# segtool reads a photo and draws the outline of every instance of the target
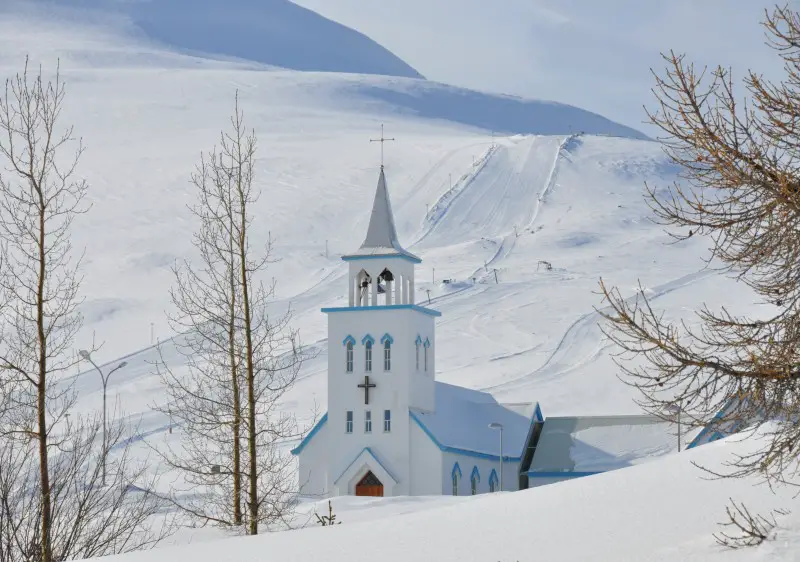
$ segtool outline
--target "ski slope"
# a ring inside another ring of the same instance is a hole
[[[189,178],[202,150],[210,149],[228,122],[237,90],[247,121],[259,137],[257,181],[263,195],[254,211],[253,241],[276,240],[276,259],[262,280],[277,280],[276,312],[291,306],[302,340],[319,355],[305,364],[295,387],[286,396],[281,408],[306,423],[326,405],[326,319],[319,309],[346,303],[346,267],[339,257],[358,248],[365,234],[378,174],[379,151],[370,141],[385,123],[387,135],[398,139],[386,147],[386,173],[399,236],[404,245],[424,260],[417,268],[416,300],[443,312],[437,324],[437,379],[448,383],[491,391],[500,401],[539,401],[546,415],[590,415],[639,413],[632,390],[618,381],[611,348],[598,327],[598,280],[603,277],[633,299],[640,283],[668,317],[688,317],[705,301],[711,308],[726,302],[733,312],[759,311],[747,289],[704,266],[706,242],[697,238],[675,245],[655,223],[642,197],[644,182],[663,187],[677,178],[658,145],[636,132],[577,109],[526,100],[514,102],[531,116],[569,111],[564,121],[524,121],[524,134],[496,134],[466,114],[437,113],[433,102],[423,111],[410,111],[405,95],[417,100],[446,99],[457,105],[469,92],[444,85],[403,78],[292,71],[200,58],[166,49],[101,22],[54,22],[38,12],[6,13],[0,21],[0,77],[18,71],[29,44],[33,63],[52,69],[59,55],[68,90],[63,120],[74,125],[88,147],[78,171],[88,179],[91,211],[74,222],[74,247],[85,248],[82,289],[84,325],[75,342],[75,353],[94,342],[103,345],[94,358],[102,365],[128,364],[113,375],[109,387],[111,404],[136,427],[137,450],[146,455],[151,444],[179,437],[168,432],[172,421],[151,409],[164,397],[154,365],[162,356],[174,370],[184,368],[165,317],[171,310],[168,294],[174,260],[195,258],[190,236],[196,226],[186,208],[193,196]],[[79,392],[78,411],[97,411],[103,394],[99,378],[85,363],[67,381]],[[507,108],[508,99],[479,94],[485,107]],[[488,498],[457,517],[500,500]],[[530,516],[520,494],[518,516]],[[575,135],[586,124],[593,134]]]

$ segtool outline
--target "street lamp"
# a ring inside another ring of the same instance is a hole
[[[126,366],[128,362],[124,361],[117,366],[109,371],[105,376],[99,366],[93,361],[89,352],[85,350],[80,350],[78,355],[82,358],[90,362],[98,372],[100,374],[103,386],[103,441],[102,464],[102,485],[105,486],[106,482],[106,445],[107,447],[106,438],[106,424],[107,384],[112,373]]]
[[[496,422],[491,422],[488,427],[491,429],[499,429],[500,447],[499,451],[500,461],[500,477],[499,481],[500,491],[503,492],[503,429],[503,425]]]
[[[681,450],[681,418],[680,420],[681,409],[679,405],[674,403],[666,406],[665,411],[673,415],[677,415],[677,428],[678,448],[678,452],[682,451]]]

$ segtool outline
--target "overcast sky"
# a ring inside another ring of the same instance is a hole
[[[430,79],[478,89],[570,103],[653,134],[641,123],[645,119],[642,104],[652,105],[650,66],[663,67],[658,53],[671,49],[686,53],[698,63],[731,65],[739,76],[750,67],[770,76],[780,75],[780,62],[764,43],[763,29],[759,24],[764,9],[774,3],[764,0],[457,0],[293,0],[299,4],[364,33],[384,45]]]

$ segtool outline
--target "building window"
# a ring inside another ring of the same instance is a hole
[[[480,481],[480,477],[478,469],[476,465],[473,469],[470,480],[471,484],[471,495],[478,495],[478,486]]]
[[[391,345],[390,341],[386,340],[384,344],[384,371],[391,371]]]
[[[428,347],[427,344],[424,348],[424,369],[426,373],[428,370]]]
[[[372,427],[371,412],[370,410],[366,410],[365,413],[365,433],[371,433],[372,431]]]
[[[452,496],[459,496],[459,487],[461,476],[461,471],[458,463],[456,463],[451,474],[452,482]]]
[[[350,434],[353,433],[353,411],[347,411],[346,414],[346,433]]]
[[[390,410],[386,410],[384,411],[384,415],[383,428],[384,432],[390,432],[391,430],[391,414]]]
[[[372,341],[367,341],[365,345],[365,372],[372,372]]]
[[[353,357],[354,351],[353,342],[348,341],[346,345],[346,372],[353,372]]]
[[[416,371],[420,371],[420,345],[418,340],[415,344],[416,364]]]
[[[498,491],[498,479],[496,471],[493,469],[490,476],[489,481],[489,488],[490,492],[494,493],[494,492]]]

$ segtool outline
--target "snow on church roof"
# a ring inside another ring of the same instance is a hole
[[[366,238],[357,252],[344,257],[349,258],[376,255],[397,255],[406,257],[416,261],[422,261],[417,257],[406,250],[399,244],[389,197],[384,170],[382,165],[380,173]]]
[[[499,456],[499,431],[488,428],[489,424],[494,422],[503,424],[503,456],[518,459],[521,455],[530,425],[530,416],[536,408],[536,403],[508,407],[495,401],[490,394],[443,383],[437,381],[435,392],[435,413],[425,413],[412,410],[411,415],[442,450],[456,449],[452,452],[469,452],[495,456]]]
[[[545,421],[530,468],[530,472],[603,472],[637,464],[677,451],[677,429],[675,425],[652,416],[640,415],[620,416],[548,417]]]

